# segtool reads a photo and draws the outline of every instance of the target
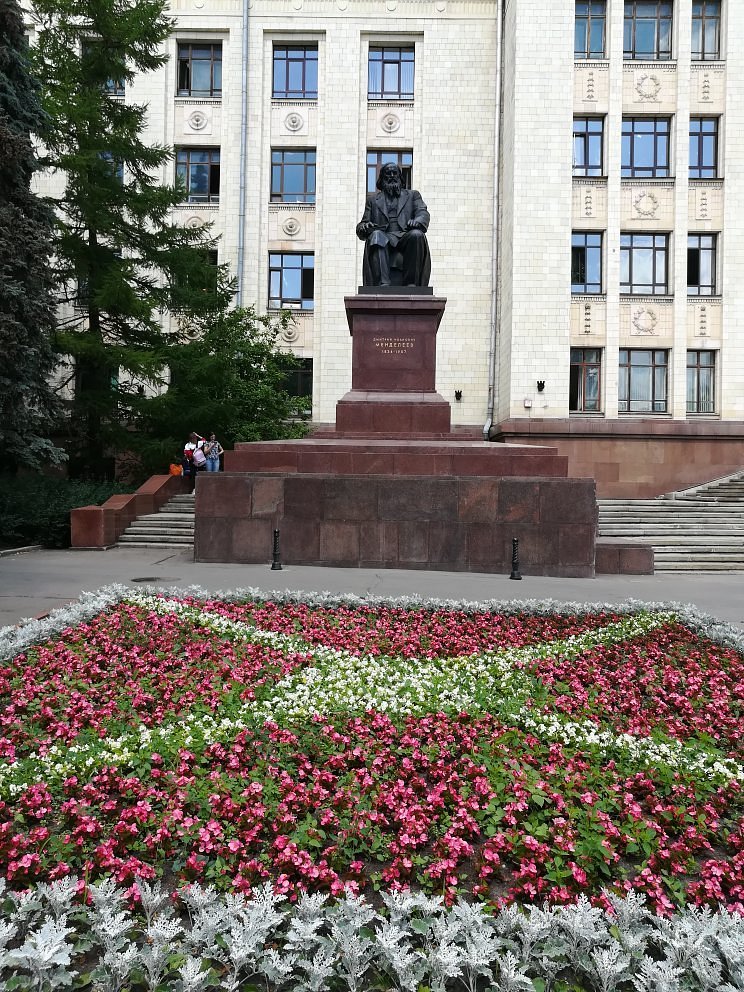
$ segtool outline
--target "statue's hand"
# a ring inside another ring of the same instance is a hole
[[[375,226],[373,222],[367,221],[368,222],[363,222],[358,225],[358,230],[364,237],[368,237],[373,231]]]
[[[414,219],[412,219],[407,222],[407,229],[411,230],[416,229],[423,229],[421,223]]]

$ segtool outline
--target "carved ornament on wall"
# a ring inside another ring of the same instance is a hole
[[[638,334],[654,334],[656,326],[658,322],[658,315],[653,311],[647,308],[640,308],[634,311],[632,318],[632,323]]]
[[[655,217],[660,205],[657,196],[650,192],[644,190],[637,193],[633,199],[633,206],[637,214],[641,217]]]
[[[661,87],[661,83],[658,77],[652,74],[643,74],[636,79],[635,88],[641,100],[647,102],[658,102],[658,98]]]
[[[284,122],[285,126],[289,131],[296,132],[302,128],[305,122],[302,115],[296,112],[291,112],[285,117]]]
[[[401,126],[401,121],[398,115],[392,112],[384,115],[381,121],[381,126],[384,131],[389,134],[397,132]]]
[[[193,110],[187,118],[186,122],[189,128],[196,131],[204,130],[209,122],[208,114],[200,110]]]
[[[286,327],[282,329],[281,336],[284,341],[290,344],[296,343],[299,337],[299,333],[298,329],[294,323],[290,323]]]
[[[301,225],[298,219],[294,217],[288,217],[282,224],[282,231],[290,237],[294,237],[298,235],[301,229]]]
[[[200,228],[205,222],[204,218],[195,215],[188,218],[185,223],[185,227],[192,229]]]

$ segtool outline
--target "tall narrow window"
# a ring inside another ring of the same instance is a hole
[[[619,355],[619,375],[618,408],[620,412],[635,413],[664,413],[667,409],[668,354],[666,350],[621,349]]]
[[[720,40],[721,6],[720,0],[693,0],[692,9],[692,60],[702,61],[715,60],[720,59]]]
[[[647,295],[665,295],[667,291],[668,234],[633,234],[621,234],[621,248],[620,269],[621,281],[620,292],[624,294]]]
[[[368,100],[412,100],[414,96],[414,47],[371,47],[369,51],[368,72]]]
[[[575,0],[575,59],[600,59],[605,58],[606,0],[592,0],[588,2],[584,0]]]
[[[271,155],[272,166],[271,175],[271,202],[286,202],[315,203],[316,161],[316,150],[279,150],[273,149]]]
[[[689,179],[713,179],[718,177],[718,118],[691,117],[690,122],[689,170]]]
[[[624,30],[624,58],[630,60],[669,60],[672,55],[672,3],[658,0],[626,0],[625,5]]]
[[[177,91],[179,96],[204,97],[219,97],[222,93],[222,43],[178,43],[178,84]]]
[[[602,233],[590,232],[572,232],[571,272],[572,294],[597,294],[602,292]]]
[[[297,253],[269,253],[269,309],[293,309],[312,310],[314,306],[314,255]]]
[[[220,149],[182,148],[177,150],[176,157],[176,176],[185,185],[187,202],[194,203],[214,203],[219,202],[220,189]]]
[[[621,171],[622,177],[649,178],[668,178],[669,172],[670,118],[624,118],[622,126]]]
[[[273,51],[273,87],[272,94],[274,99],[307,100],[318,100],[318,45],[275,45]]]
[[[716,294],[716,244],[717,236],[713,234],[689,234],[688,238],[687,261],[687,290],[688,296],[710,296]]]
[[[382,166],[389,163],[398,165],[401,171],[404,189],[411,189],[412,175],[412,152],[406,151],[367,151],[367,194],[375,193],[377,180]]]
[[[715,351],[709,351],[687,350],[686,408],[687,413],[700,414],[710,414],[715,412]]]
[[[600,349],[570,348],[570,367],[569,408],[570,412],[587,413],[595,413],[601,411],[601,357],[602,353]]]
[[[584,177],[596,176],[600,177],[604,175],[603,158],[603,140],[604,118],[580,117],[575,117],[573,124],[573,175]]]

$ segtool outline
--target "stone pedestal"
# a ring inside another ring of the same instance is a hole
[[[338,434],[382,436],[401,433],[423,437],[446,434],[451,430],[450,405],[436,391],[436,336],[446,304],[446,299],[433,296],[373,293],[344,298],[352,341],[352,388],[336,405],[336,427]]]

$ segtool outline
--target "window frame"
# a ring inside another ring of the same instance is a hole
[[[205,99],[222,97],[222,65],[223,45],[222,41],[187,41],[177,40],[177,68],[176,93],[177,97],[188,97]],[[193,85],[193,63],[195,62],[209,62],[209,71],[210,85],[209,90],[195,89]],[[193,59],[193,49],[211,49],[210,59]],[[188,86],[182,86],[182,72],[184,65],[188,74]],[[219,64],[219,85],[215,83],[216,68]],[[184,58],[182,54],[183,49],[188,49],[188,57]],[[214,56],[218,49],[219,57]]]
[[[702,61],[719,61],[721,57],[721,35],[722,13],[720,0],[693,0],[692,11],[691,61],[695,62]],[[714,51],[708,52],[706,41],[708,23],[713,23],[715,27],[715,36]],[[696,24],[700,24],[699,33],[699,43],[696,49]],[[710,6],[717,6],[717,12],[708,14],[706,9]],[[700,16],[696,16],[696,5],[701,8]]]
[[[586,178],[605,178],[604,133],[605,118],[601,116],[577,115],[573,119],[572,174],[572,176]],[[599,160],[598,165],[592,158],[592,150],[597,147],[597,142],[591,139],[599,137]],[[577,141],[582,148],[583,164],[577,165],[576,155]],[[599,123],[599,132],[589,130],[590,123]],[[576,128],[582,122],[588,126],[583,131]]]
[[[370,45],[368,52],[368,73],[367,98],[369,102],[385,101],[410,102],[414,101],[415,87],[415,43],[395,45]],[[397,84],[392,87],[388,85],[386,67],[397,66]],[[404,88],[403,75],[403,65],[411,62],[411,71],[410,88]],[[379,62],[380,66],[380,82],[379,89],[373,88],[373,66]],[[397,57],[388,57],[388,53],[397,53]],[[412,57],[404,58],[404,53]],[[379,60],[375,57],[379,54]]]
[[[624,52],[623,56],[625,61],[668,61],[672,59],[673,47],[674,17],[674,4],[668,0],[625,0],[624,9],[623,42]],[[638,5],[649,6],[653,3],[657,10],[654,21],[654,43],[652,51],[639,51],[638,46],[638,23],[651,19],[638,16]],[[661,42],[662,34],[661,27],[663,23],[668,23],[668,47],[663,47]],[[669,9],[668,17],[663,16],[662,11],[663,7]],[[627,44],[630,29],[630,45]]]
[[[574,58],[578,60],[585,60],[606,59],[607,19],[607,0],[575,0],[574,41]],[[592,48],[592,38],[594,23],[601,23],[601,50]],[[583,21],[586,25],[584,32],[584,43],[580,50],[577,44],[578,38],[578,28]],[[578,13],[579,6],[587,7],[586,13]],[[594,11],[594,7],[602,7],[602,12]]]
[[[569,385],[569,413],[578,414],[597,414],[602,413],[602,366],[603,348],[570,347]],[[587,381],[590,375],[596,369],[596,395],[588,399]],[[592,360],[586,357],[588,353],[596,354],[596,358]],[[574,391],[576,396],[575,405],[573,404]]]
[[[669,359],[670,353],[668,349],[621,348],[619,352],[618,367],[618,412],[624,414],[664,414],[668,412],[669,392]],[[632,398],[634,380],[644,368],[650,370],[649,380],[650,394],[647,399],[640,400]],[[648,363],[633,362],[631,357],[649,353],[651,359]],[[647,405],[630,409],[634,403],[642,403]],[[633,369],[639,370],[634,378]],[[624,362],[623,358],[624,354],[628,356]],[[663,372],[663,376],[657,373]]]
[[[318,78],[319,52],[317,42],[310,42],[299,44],[293,44],[286,42],[274,41],[272,49],[272,100],[287,100],[295,102],[304,101],[318,101]],[[302,83],[299,89],[291,87],[291,65],[301,64]],[[284,87],[277,87],[277,65],[279,60],[279,65],[284,65]],[[308,66],[314,66],[314,71],[310,73],[310,84],[308,84]],[[294,57],[289,54],[302,52],[301,57]],[[283,51],[287,54],[278,60],[278,55]]]
[[[670,235],[666,233],[648,232],[621,232],[620,241],[620,294],[628,296],[665,296],[670,295],[668,291]],[[647,251],[650,247],[652,254],[651,268],[652,278],[651,282],[635,282],[633,272],[640,264],[641,260],[636,258],[636,252]],[[664,277],[662,282],[657,275],[660,258],[663,258]],[[622,280],[627,257],[628,282]],[[633,243],[641,239],[650,239],[651,244]]]
[[[278,252],[270,251],[269,256],[268,283],[268,310],[288,309],[311,313],[314,309],[314,284],[315,256],[314,252]],[[299,270],[300,274],[299,284],[300,296],[284,296],[284,272]],[[286,265],[285,259],[296,258],[300,260],[300,265],[294,266]],[[274,287],[278,288],[279,295],[271,295]],[[312,272],[312,278],[304,276],[304,272]],[[312,264],[304,265],[306,259],[312,260]],[[310,296],[305,292],[310,289]]]
[[[221,168],[221,151],[219,147],[204,147],[191,145],[176,147],[176,178],[183,178],[186,187],[184,203],[194,203],[218,204],[220,200]],[[195,193],[191,192],[192,177],[191,168],[202,165],[207,165],[207,193]],[[210,157],[208,162],[192,162],[190,157],[194,154],[203,154],[208,153]],[[185,155],[185,162],[180,158]],[[216,185],[216,192],[212,189]],[[183,165],[185,172],[181,169]],[[216,173],[216,183],[214,178]]]
[[[376,192],[376,183],[382,166],[386,164],[396,164],[400,170],[403,180],[403,188],[412,190],[413,151],[408,149],[390,150],[380,150],[368,148],[366,154],[367,192],[368,196]],[[403,157],[408,157],[408,162],[403,161]],[[370,161],[373,157],[377,158],[375,162]],[[374,168],[374,182],[372,172]]]
[[[670,178],[671,174],[670,158],[672,122],[670,116],[629,116],[622,119],[621,140],[621,177],[641,179]],[[652,136],[653,146],[653,165],[635,165],[636,158],[640,158],[640,138]],[[666,164],[660,164],[660,151],[663,147]],[[629,162],[626,163],[626,148],[630,151]],[[653,125],[652,131],[648,129],[648,125]],[[640,128],[646,124],[646,131]]]
[[[697,115],[690,117],[689,148],[689,179],[694,180],[719,179],[719,149],[720,117],[706,117]],[[712,139],[713,153],[713,166],[706,164],[706,139]],[[701,126],[707,122],[712,122],[714,126],[712,131],[699,130],[693,131],[694,121]],[[693,165],[693,149],[695,153]]]
[[[700,233],[688,232],[687,241],[687,295],[691,298],[718,296],[717,289],[718,234],[706,232]],[[698,278],[696,282],[690,282],[690,254],[695,250],[700,254],[697,262]],[[708,269],[710,273],[710,282],[700,282],[700,275],[702,268],[702,257],[703,253],[711,255],[708,261]],[[700,242],[707,239],[710,244],[704,245]],[[698,244],[690,244],[696,240]]]
[[[716,389],[717,351],[712,349],[688,349],[686,356],[686,413],[694,415],[710,415],[716,413]],[[708,379],[709,399],[705,400],[703,396],[706,384],[700,379]],[[700,356],[710,356],[711,362],[701,363]],[[710,409],[700,409],[706,404]],[[691,356],[696,356],[692,365]],[[703,377],[704,372],[709,374]]]
[[[572,231],[571,238],[571,295],[601,295],[603,291],[603,237],[602,232],[594,231]],[[578,279],[574,280],[574,276],[577,272],[575,260],[575,252],[584,251],[583,270],[584,280]],[[588,280],[590,265],[589,251],[598,263],[599,273],[599,282]],[[593,243],[589,244],[590,238]]]
[[[316,204],[316,181],[317,153],[315,148],[271,148],[270,203],[295,203]],[[293,193],[285,188],[288,169],[301,169],[302,173],[302,192]],[[286,162],[283,157],[287,155],[301,155],[305,158],[303,162]],[[275,161],[276,156],[282,156],[282,161]],[[279,182],[274,184],[278,174]],[[312,156],[312,161],[308,161],[308,156]]]

